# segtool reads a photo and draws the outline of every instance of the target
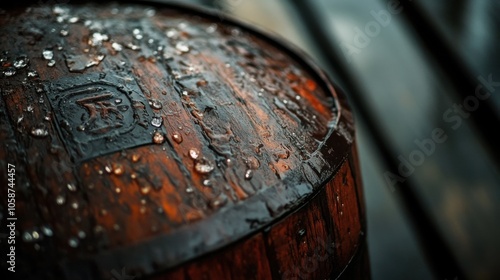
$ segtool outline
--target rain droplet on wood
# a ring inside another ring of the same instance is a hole
[[[214,165],[207,160],[203,159],[196,161],[195,168],[196,172],[200,173],[201,174],[207,174],[211,173],[214,169]]]
[[[45,49],[44,51],[43,49],[42,55],[45,60],[52,60],[54,56],[54,55],[53,51],[49,49]]]
[[[178,42],[175,47],[178,51],[182,53],[186,53],[189,52],[190,49],[188,45],[184,42]]]
[[[13,64],[15,68],[19,69],[27,66],[29,62],[29,59],[25,56],[21,56],[16,59]]]
[[[46,124],[41,123],[32,128],[31,133],[31,135],[37,138],[44,138],[48,136],[49,134],[49,133],[45,125]]]
[[[158,144],[163,144],[165,142],[165,138],[163,134],[164,133],[159,132],[155,132],[153,135],[153,143]]]
[[[245,178],[246,180],[250,180],[253,176],[253,170],[249,169],[247,170],[246,170],[245,174]]]
[[[4,76],[9,77],[14,76],[16,73],[16,69],[14,67],[10,67],[4,70],[3,71]]]
[[[79,242],[77,238],[72,237],[72,239],[71,237],[68,241],[68,245],[73,248],[75,248],[79,246]]]
[[[176,132],[172,135],[172,137],[173,141],[177,143],[178,144],[182,143],[183,139],[182,135],[180,133]]]
[[[113,50],[117,51],[118,52],[123,50],[123,46],[121,44],[114,42],[113,42],[111,46],[112,46]]]
[[[73,191],[71,192],[75,192],[77,189],[77,187],[73,184],[70,183],[68,184],[67,185],[68,190]]]
[[[160,117],[153,117],[151,121],[151,125],[155,127],[160,127],[162,125],[163,121],[164,120]]]
[[[198,158],[200,153],[199,154],[199,150],[195,148],[191,148],[189,151],[189,155],[192,159],[196,159]]]
[[[58,205],[62,205],[64,204],[66,200],[63,196],[60,195],[56,197],[56,202]]]
[[[162,105],[161,101],[157,100],[158,99],[153,99],[151,100],[150,101],[150,106],[154,109],[158,110],[162,109],[163,105]]]

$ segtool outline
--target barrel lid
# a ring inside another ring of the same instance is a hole
[[[0,152],[3,167],[10,163],[16,166],[17,194],[16,201],[17,229],[21,238],[19,263],[34,268],[28,272],[60,279],[109,278],[112,270],[124,267],[138,274],[148,275],[167,269],[230,244],[267,227],[306,202],[328,182],[348,155],[353,140],[353,122],[351,112],[344,98],[322,72],[301,52],[277,38],[217,12],[179,4],[156,4],[152,2],[100,3],[72,3],[65,5],[34,5],[29,8],[6,10],[0,20],[2,60],[0,114],[1,139],[7,144]],[[2,200],[1,217],[7,217],[7,205]]]

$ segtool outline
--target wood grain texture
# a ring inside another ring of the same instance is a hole
[[[76,1],[67,6],[37,5],[27,9],[9,8],[0,20],[2,74],[0,80],[2,95],[0,117],[2,142],[8,143],[0,152],[2,164],[15,163],[19,180],[18,215],[24,219],[19,225],[22,266],[34,268],[25,277],[36,275],[50,279],[109,279],[121,269],[138,277],[170,272],[173,279],[237,279],[248,276],[257,279],[292,277],[305,274],[313,278],[339,274],[356,253],[364,227],[364,212],[356,161],[352,115],[346,102],[321,71],[293,48],[233,20],[193,8],[179,6],[124,4],[80,4]],[[305,262],[312,259],[317,268],[310,270]],[[215,259],[202,256],[218,252]]]

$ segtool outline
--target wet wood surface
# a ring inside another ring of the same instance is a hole
[[[364,239],[364,213],[351,112],[343,97],[318,69],[294,50],[245,26],[196,9],[174,6],[122,4],[75,4],[68,6],[37,5],[27,9],[6,9],[0,19],[1,85],[2,95],[0,106],[2,182],[6,182],[4,167],[10,163],[16,166],[18,266],[26,268],[26,277],[40,276],[49,279],[109,279],[123,272],[135,277],[152,276],[162,279],[275,279],[301,277],[316,279],[339,275],[356,254]],[[7,202],[2,199],[1,217],[6,217]],[[2,184],[2,198],[8,192]]]

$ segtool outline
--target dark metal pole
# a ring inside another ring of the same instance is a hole
[[[363,97],[361,88],[356,80],[355,76],[342,58],[342,53],[330,39],[331,36],[311,6],[311,1],[305,0],[291,1],[296,14],[300,16],[306,28],[311,39],[318,48],[322,56],[326,59],[329,70],[334,71],[341,80],[353,107],[357,110],[361,119],[365,123],[374,145],[378,148],[378,153],[384,165],[394,174],[398,174],[398,162],[392,155],[398,154],[393,151],[375,115]],[[404,208],[413,225],[426,256],[436,276],[442,279],[464,279],[464,275],[455,257],[440,233],[434,221],[424,208],[415,191],[415,187],[409,179],[399,184],[397,191],[403,203]]]

